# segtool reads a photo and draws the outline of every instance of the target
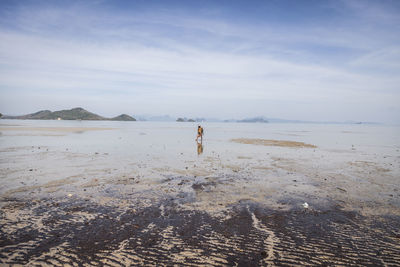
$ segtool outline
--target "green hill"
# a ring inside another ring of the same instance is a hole
[[[69,110],[65,110],[57,111],[53,112],[49,110],[45,110],[30,114],[19,116],[3,116],[4,119],[16,119],[37,120],[56,120],[60,119],[61,120],[102,120],[125,121],[135,121],[135,119],[129,115],[123,114],[113,118],[112,119],[106,118],[90,112],[82,108],[78,107],[79,108],[74,108]]]

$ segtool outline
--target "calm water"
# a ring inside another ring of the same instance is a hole
[[[0,145],[1,149],[12,147],[37,146],[47,146],[57,149],[81,153],[90,153],[100,152],[117,154],[123,156],[137,156],[141,154],[166,155],[172,156],[178,153],[197,154],[195,139],[197,123],[159,122],[122,122],[100,121],[55,121],[1,120],[0,124],[3,128],[8,127],[3,125],[18,125],[28,127],[101,127],[113,128],[113,130],[87,131],[72,133],[36,131],[2,131],[0,137]],[[242,123],[202,123],[205,130],[204,143],[204,155],[214,152],[222,153],[250,148],[253,152],[258,147],[254,146],[245,146],[228,141],[233,138],[257,138],[298,141],[313,144],[323,149],[341,149],[346,150],[354,148],[367,153],[393,153],[400,148],[400,126],[325,124],[305,124],[271,123],[266,124]]]

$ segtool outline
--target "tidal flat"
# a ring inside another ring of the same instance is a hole
[[[273,124],[204,123],[205,135],[202,145],[195,141],[197,123],[57,121],[19,121],[0,120],[0,264],[79,266],[107,265],[114,266],[139,265],[231,266],[308,265],[352,265],[395,266],[400,264],[400,127],[377,125]]]

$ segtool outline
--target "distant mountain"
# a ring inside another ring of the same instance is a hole
[[[249,123],[268,123],[268,120],[267,120],[262,117],[256,117],[252,118],[249,118],[241,120],[236,121],[238,122]]]
[[[199,122],[196,118],[196,120],[191,118],[187,119],[189,118],[183,117],[185,118],[179,118],[175,121],[180,122]]]
[[[90,112],[80,107],[74,109],[57,111],[53,112],[49,110],[45,110],[30,114],[19,116],[3,116],[4,119],[15,119],[36,120],[93,120],[103,120],[126,121],[135,121],[135,119],[129,115],[123,114],[112,119],[106,118]]]
[[[115,121],[136,121],[136,119],[126,114],[122,114],[118,116],[110,119],[110,120]]]

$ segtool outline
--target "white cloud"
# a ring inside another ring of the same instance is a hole
[[[4,95],[0,104],[5,109],[2,113],[17,113],[22,108],[14,103],[16,94],[22,98],[26,95],[39,101],[51,102],[57,106],[78,105],[102,109],[102,100],[109,102],[107,112],[111,112],[112,108],[125,109],[124,113],[183,114],[190,116],[224,116],[279,115],[301,119],[321,119],[344,120],[350,119],[366,120],[388,104],[398,109],[400,103],[398,70],[399,44],[381,33],[379,38],[371,38],[363,34],[377,32],[379,28],[360,29],[336,27],[325,28],[321,26],[309,27],[281,25],[275,28],[266,24],[245,26],[222,20],[199,17],[176,17],[162,13],[126,15],[91,11],[80,6],[75,6],[70,9],[49,8],[37,9],[25,8],[16,15],[15,25],[19,31],[0,26],[0,90]],[[336,49],[347,49],[351,55],[344,55],[342,61],[335,59],[340,53]],[[205,112],[198,103],[200,99],[208,102],[210,106]],[[355,104],[360,111],[353,115],[348,112]],[[386,120],[387,113],[381,113],[380,120]],[[310,112],[310,105],[319,110]],[[327,50],[317,51],[321,45]],[[390,120],[396,120],[396,115],[392,114]]]

